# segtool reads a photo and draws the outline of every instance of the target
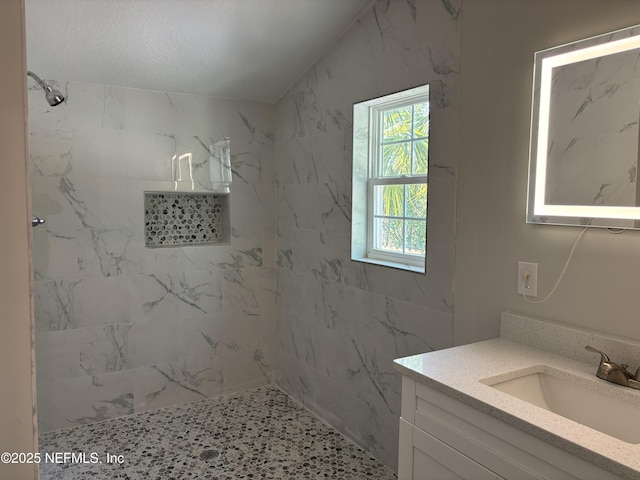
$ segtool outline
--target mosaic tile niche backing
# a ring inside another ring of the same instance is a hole
[[[165,247],[191,245],[205,245],[226,244],[230,242],[229,194],[169,192],[144,192],[145,220],[145,243],[147,247]]]

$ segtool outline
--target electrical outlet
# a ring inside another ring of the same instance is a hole
[[[518,280],[517,288],[518,294],[523,294],[529,297],[537,297],[537,276],[538,264],[529,262],[518,262]]]

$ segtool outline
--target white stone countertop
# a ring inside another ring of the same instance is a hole
[[[581,362],[504,338],[496,339],[398,359],[394,361],[395,367],[399,372],[542,440],[603,468],[623,478],[640,480],[640,445],[628,443],[600,432],[500,391],[482,382],[495,383],[546,369],[555,375],[632,403],[638,410],[638,417],[630,419],[630,423],[640,422],[640,391],[617,385],[598,379],[595,375],[600,358],[593,353],[593,363]],[[607,415],[606,405],[602,405],[602,415]]]

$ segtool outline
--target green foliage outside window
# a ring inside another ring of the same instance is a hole
[[[388,251],[424,255],[426,248],[427,183],[403,183],[376,187],[376,226],[379,233],[377,248]],[[425,102],[382,111],[381,161],[378,166],[378,176],[384,178],[428,174],[429,104]]]

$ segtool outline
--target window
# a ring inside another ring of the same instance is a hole
[[[354,155],[353,178],[352,253],[353,259],[424,272],[425,268],[427,208],[429,126],[429,85],[371,100],[354,105]]]

